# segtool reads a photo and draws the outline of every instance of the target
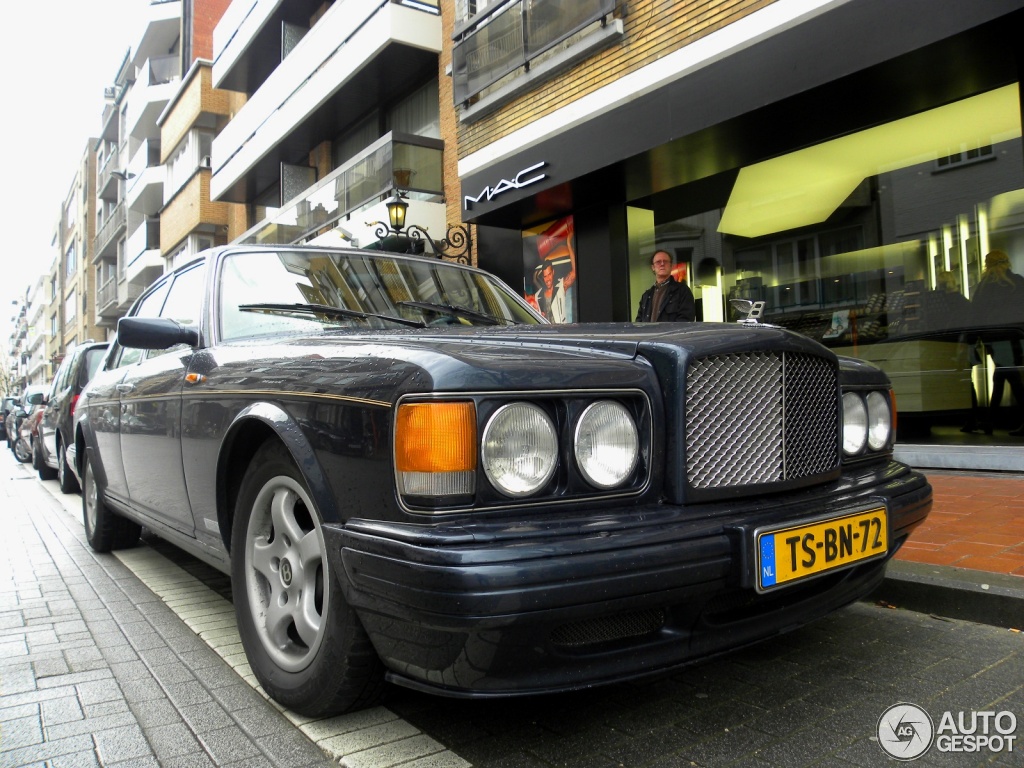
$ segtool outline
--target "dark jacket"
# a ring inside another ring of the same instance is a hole
[[[645,292],[641,298],[636,318],[636,322],[670,322],[695,321],[696,315],[694,297],[688,285],[676,281],[673,277],[669,276],[669,283],[665,289],[666,293],[661,304],[658,317],[652,319],[650,315],[654,293],[656,286],[652,286]]]
[[[972,300],[972,326],[1018,326],[1024,322],[1024,277],[1008,271],[1004,280],[983,277],[974,290]]]

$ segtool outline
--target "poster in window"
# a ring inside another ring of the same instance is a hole
[[[524,298],[547,319],[554,323],[571,323],[576,321],[577,313],[576,279],[577,275],[576,248],[573,224],[573,217],[569,215],[563,218],[523,232],[524,286]]]

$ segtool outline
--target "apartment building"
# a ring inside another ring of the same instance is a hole
[[[78,163],[58,216],[51,241],[50,269],[28,286],[16,319],[17,327],[11,339],[9,352],[16,385],[20,389],[33,384],[45,384],[49,382],[66,353],[84,341],[102,336],[104,332],[96,324],[92,304],[95,294],[95,272],[92,255],[94,233],[95,157],[93,150],[94,140],[89,139]]]
[[[97,325],[92,305],[95,295],[95,268],[92,257],[95,233],[95,221],[93,201],[95,197],[96,158],[93,148],[96,140],[92,139],[84,150],[64,201],[61,219],[59,250],[60,263],[56,286],[59,297],[59,307],[50,306],[51,315],[59,318],[59,328],[53,354],[51,376],[66,352],[85,340],[93,340],[104,335]]]
[[[229,4],[229,0],[203,0],[190,4],[192,24],[191,62],[176,93],[157,120],[161,133],[161,163],[164,168],[163,198],[160,216],[160,250],[168,266],[173,268],[205,248],[227,243],[248,229],[245,205],[212,201],[210,193],[212,143],[216,135],[245,102],[245,94],[212,88],[213,29]]]
[[[63,208],[56,225],[51,243],[51,256],[49,268],[43,273],[44,285],[44,321],[45,353],[48,361],[49,375],[54,374],[64,354],[62,329],[63,325],[63,282],[62,278],[64,265],[62,239],[63,221]]]
[[[244,93],[248,98],[213,140],[211,199],[244,205],[250,228],[233,241],[255,243],[291,243],[312,242],[372,246],[379,242],[378,223],[389,221],[384,201],[398,189],[408,201],[407,221],[427,229],[435,239],[444,236],[448,222],[458,222],[454,138],[442,135],[439,75],[444,38],[441,8],[430,0],[370,2],[362,0],[234,0],[214,32],[213,87]]]
[[[34,283],[29,286],[26,298],[27,309],[26,313],[27,323],[23,351],[25,367],[25,386],[47,384],[51,377],[51,365],[48,351],[46,318],[49,299],[47,292],[47,278],[41,274]]]
[[[29,386],[46,383],[49,379],[50,366],[48,340],[47,311],[51,301],[47,276],[41,275],[27,287],[23,297],[12,302],[12,331],[4,350],[4,362],[0,384],[0,395],[17,394]]]
[[[1024,420],[1024,409],[999,382],[1020,375],[1020,365],[996,334],[976,330],[999,325],[1019,350],[1024,333],[1024,302],[1010,319],[978,320],[978,307],[957,313],[933,309],[952,292],[969,308],[992,250],[1008,253],[1014,273],[1024,273],[1024,155],[1021,138],[1022,0],[959,3],[954,0],[710,0],[578,0],[459,0],[452,40],[452,83],[457,122],[462,220],[479,225],[479,263],[532,296],[542,267],[552,263],[577,321],[630,320],[652,279],[650,260],[655,249],[665,249],[677,260],[677,277],[691,285],[701,321],[737,320],[730,298],[765,302],[764,317],[821,341],[841,353],[877,362],[892,376],[900,409],[901,442],[927,446],[938,465],[1024,469],[1015,428]],[[963,331],[998,355],[964,353]],[[978,413],[991,418],[987,430],[964,436]]]
[[[21,392],[28,383],[27,378],[27,359],[25,347],[28,336],[28,317],[29,309],[28,294],[29,290],[27,287],[23,301],[14,300],[11,307],[12,313],[11,321],[12,329],[5,352],[6,358],[3,373],[3,395],[15,395]]]
[[[166,172],[161,160],[159,117],[177,91],[182,78],[182,0],[154,0],[147,5],[141,37],[132,44],[106,92],[101,131],[96,146],[97,161],[95,262],[98,276],[96,299],[97,322],[111,329],[135,299],[167,266],[159,247],[159,214],[163,204],[163,188]]]
[[[152,0],[147,6],[140,39],[133,41],[106,92],[101,134],[96,144],[97,157],[95,262],[97,274],[96,321],[111,332],[117,321],[151,282],[164,272],[200,250],[228,240],[229,207],[209,204],[209,178],[212,137],[236,107],[233,96],[210,88],[210,63],[213,30],[228,4],[228,0]],[[245,229],[244,219],[235,227]]]

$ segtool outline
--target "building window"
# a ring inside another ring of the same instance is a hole
[[[936,170],[946,170],[953,167],[961,167],[969,164],[994,158],[992,145],[986,145],[979,147],[965,150],[940,157],[936,161]]]
[[[403,133],[440,139],[439,95],[437,79],[431,79],[430,81],[399,102],[387,114],[387,129],[396,133]]]
[[[179,144],[166,163],[167,176],[164,188],[164,202],[169,201],[190,180],[198,170],[210,167],[210,158],[212,151],[213,132],[194,129],[188,132],[183,141]]]
[[[64,303],[65,319],[65,326],[72,324],[77,318],[77,305],[76,296],[73,294],[66,298]]]
[[[816,339],[838,353],[876,363],[891,375],[903,429],[927,427],[930,435],[947,433],[957,440],[971,410],[990,407],[980,420],[1000,431],[1020,426],[1018,393],[1004,385],[1019,375],[1019,349],[1024,348],[1024,302],[996,306],[983,298],[991,282],[998,281],[998,264],[1024,274],[1024,151],[1017,83],[741,167],[716,195],[687,194],[683,183],[653,205],[643,199],[628,209],[630,242],[648,243],[630,255],[630,296],[633,311],[651,281],[649,260],[654,248],[663,248],[688,264],[688,278],[703,321],[734,321],[739,318],[729,299],[764,301],[764,321]],[[971,173],[933,172],[971,165]]]
[[[76,258],[76,248],[73,242],[68,249],[65,258],[65,274],[69,277],[73,275],[77,267]]]

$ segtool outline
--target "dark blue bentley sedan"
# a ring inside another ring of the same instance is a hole
[[[241,640],[257,680],[279,703],[312,716],[373,704],[387,682],[465,698],[520,695],[581,688],[654,674],[797,627],[864,596],[881,582],[887,562],[929,512],[932,491],[924,476],[893,460],[894,404],[885,374],[777,327],[753,324],[547,324],[509,288],[483,271],[434,259],[307,247],[227,247],[209,251],[154,283],[119,323],[117,340],[79,402],[70,461],[81,482],[88,542],[99,552],[134,544],[142,525],[231,574]]]

